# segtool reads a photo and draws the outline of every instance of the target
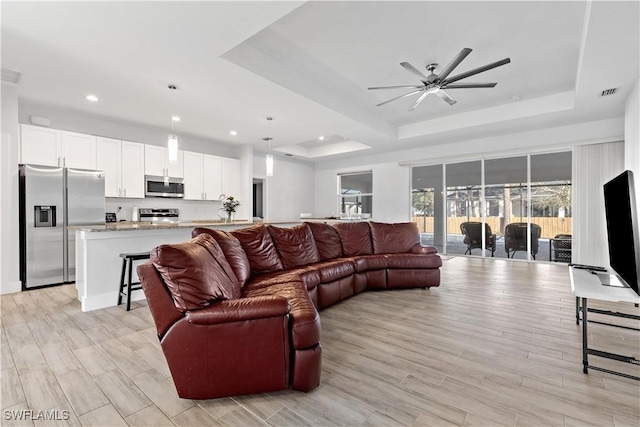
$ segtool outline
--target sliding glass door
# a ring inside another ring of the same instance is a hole
[[[433,165],[429,166],[416,167],[412,169],[412,214],[413,220],[418,226],[421,236],[421,243],[436,246],[440,252],[444,252],[443,189],[443,165]]]
[[[443,253],[528,260],[571,262],[571,151],[555,153],[536,154],[414,167],[412,171],[412,200],[413,220],[419,225],[423,243],[435,245]]]
[[[515,157],[485,160],[485,174],[486,224],[495,242],[494,257],[508,258],[527,259],[527,246],[526,229],[523,234],[523,223],[526,228],[528,214],[527,156]]]
[[[454,254],[471,254],[480,255],[481,247],[477,248],[472,247],[477,245],[465,239],[463,228],[482,222],[481,198],[482,190],[481,181],[482,177],[480,160],[469,162],[446,164],[447,241],[447,252]]]

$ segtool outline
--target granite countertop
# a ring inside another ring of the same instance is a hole
[[[132,222],[128,221],[122,222],[109,223],[102,225],[69,226],[68,230],[77,230],[93,232],[125,231],[138,230],[158,230],[184,228],[209,227],[219,227],[243,225],[249,225],[252,223],[247,220],[235,220],[229,223],[218,220],[196,220],[192,221],[184,221],[171,223],[167,222],[158,223],[152,222]]]
[[[150,222],[130,222],[130,221],[110,223],[98,225],[69,226],[68,230],[77,230],[91,232],[128,231],[135,230],[159,230],[185,228],[207,227],[224,228],[230,226],[247,226],[261,223],[267,225],[269,224],[276,225],[300,223],[305,221],[314,222],[326,222],[330,223],[345,222],[353,222],[353,219],[321,218],[299,218],[292,220],[273,220],[256,222],[252,222],[248,220],[235,220],[231,222],[226,222],[219,220],[190,220],[171,223],[169,222],[156,223]]]

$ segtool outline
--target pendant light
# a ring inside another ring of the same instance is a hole
[[[168,149],[168,159],[171,164],[176,164],[178,157],[178,136],[174,134],[169,134],[168,137],[167,147]],[[171,121],[172,132],[174,129],[174,123],[180,121],[180,118],[177,116],[172,116],[172,123]]]
[[[266,137],[262,139],[268,143],[268,151],[266,155],[266,175],[267,177],[271,177],[273,176],[274,168],[274,161],[273,156],[271,150],[271,141],[274,139],[271,137]],[[268,122],[272,122],[274,118],[269,116],[265,118]]]
[[[176,164],[178,159],[178,136],[173,133],[174,127],[174,123],[182,120],[177,116],[172,114],[171,121],[171,127],[172,133],[168,135],[167,147],[168,151],[168,159],[171,164]],[[178,87],[174,84],[169,84],[167,88],[171,91],[176,91]]]
[[[274,166],[274,161],[273,156],[271,152],[271,147],[270,143],[273,138],[269,137],[266,137],[262,139],[268,142],[268,151],[266,155],[266,175],[267,177],[271,177],[273,176]]]

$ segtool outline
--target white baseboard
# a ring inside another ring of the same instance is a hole
[[[83,297],[79,298],[82,311],[85,312],[104,308],[116,306],[118,298],[118,291],[104,294],[87,297]],[[143,290],[134,290],[131,296],[131,301],[145,300],[145,296]]]
[[[20,292],[22,291],[22,285],[21,281],[8,281],[10,282],[1,283],[0,286],[0,294],[6,294]]]

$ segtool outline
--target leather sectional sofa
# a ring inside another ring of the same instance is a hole
[[[377,290],[439,286],[441,261],[435,248],[420,245],[418,227],[413,223],[390,224],[373,222],[342,223],[334,225],[308,222],[291,228],[258,225],[228,232],[203,228],[194,228],[191,240],[180,244],[162,245],[151,251],[151,261],[138,267],[138,272],[178,394],[182,398],[205,399],[285,389],[309,391],[319,386],[321,368],[320,319],[317,311],[368,289]]]

